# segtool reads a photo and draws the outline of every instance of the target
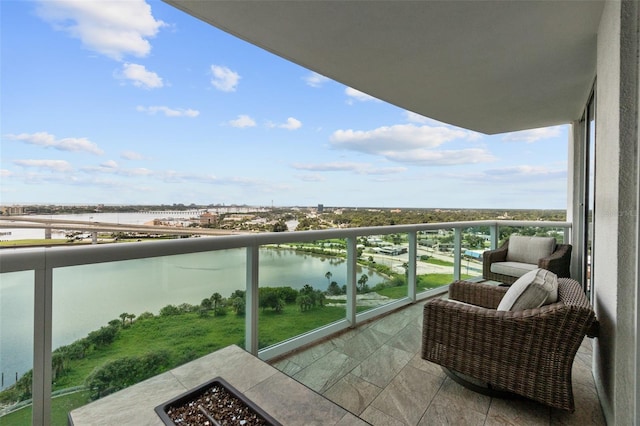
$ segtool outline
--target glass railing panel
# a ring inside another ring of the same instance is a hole
[[[59,268],[53,270],[52,370],[54,395],[83,387],[84,400],[75,396],[72,402],[65,402],[68,411],[76,404],[81,405],[232,344],[244,346],[245,326],[244,311],[235,312],[231,297],[235,290],[244,288],[246,256],[244,249],[237,249]]]
[[[319,241],[263,246],[259,250],[260,266],[259,278],[260,292],[258,331],[259,349],[265,348],[346,318],[347,254],[346,239],[333,239]],[[367,255],[364,252],[356,267],[356,277],[358,289],[356,311],[359,312],[384,303],[389,299],[375,293],[372,289],[386,281],[388,276],[376,271],[366,259]],[[364,245],[358,244],[358,253],[363,253]]]
[[[2,317],[0,324],[0,424],[31,424],[31,410],[29,406],[25,407],[25,403],[31,398],[33,358],[34,300],[34,271],[29,271],[0,274],[0,310]]]
[[[451,228],[445,228],[434,231],[421,232],[418,236],[417,257],[417,294],[450,284],[454,280],[455,250],[455,231]],[[462,270],[461,278],[464,279],[466,276]]]
[[[359,290],[364,287],[364,293],[372,292],[376,296],[370,298],[375,302],[363,307],[364,310],[383,305],[408,296],[408,288],[407,281],[409,266],[409,247],[408,236],[405,232],[385,235],[370,236],[361,239],[359,244],[360,250],[360,264],[365,265],[375,271],[377,275],[381,276],[382,280],[378,279],[378,283],[367,281],[364,286],[358,285]],[[360,299],[365,299],[367,295],[361,295]],[[375,299],[380,299],[376,303]]]
[[[487,226],[478,226],[465,228],[461,231],[461,269],[460,273],[462,279],[475,278],[482,277],[482,273],[483,251],[490,249],[491,241],[490,228]]]
[[[346,242],[342,239],[306,242],[262,246],[259,250],[259,293],[258,340],[260,350],[345,318],[344,300],[336,302],[329,297],[339,297],[346,292]]]

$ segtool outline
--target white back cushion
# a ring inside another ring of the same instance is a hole
[[[558,287],[556,274],[544,269],[537,268],[525,274],[513,283],[503,297],[497,309],[500,311],[514,311],[537,308],[545,304],[557,302]]]
[[[552,237],[532,237],[512,235],[509,239],[507,255],[507,261],[533,264],[537,265],[539,259],[549,256],[554,252],[556,245],[556,240]]]

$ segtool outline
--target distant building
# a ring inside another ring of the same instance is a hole
[[[323,213],[324,209],[324,208],[323,204],[318,204],[317,209],[317,213]]]
[[[217,222],[217,215],[209,212],[207,211],[199,216],[199,222],[201,226],[204,225],[208,225],[213,224]]]
[[[20,215],[24,215],[24,207],[22,206],[5,206],[1,208],[2,214],[3,215],[9,216]]]

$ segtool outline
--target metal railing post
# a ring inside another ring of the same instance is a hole
[[[407,276],[408,292],[408,296],[412,301],[416,301],[417,285],[417,231],[413,231],[408,233],[408,265]]]
[[[349,323],[351,327],[355,327],[356,323],[356,277],[357,255],[357,239],[354,237],[346,237],[347,253],[347,268],[346,287],[347,291],[346,310],[346,319]]]
[[[461,228],[456,227],[454,230],[454,281],[460,280],[461,264]]]
[[[496,223],[491,225],[490,226],[490,246],[491,250],[494,250],[498,248],[499,233],[498,224]]]
[[[258,352],[258,320],[259,298],[259,245],[255,245],[247,246],[246,269],[246,279],[245,334],[245,350],[252,354],[257,356]]]
[[[42,269],[34,269],[34,328],[33,361],[32,396],[33,401],[32,414],[32,425],[37,426],[51,425],[51,401],[52,379],[52,367],[51,363],[52,355],[52,269],[46,266]]]

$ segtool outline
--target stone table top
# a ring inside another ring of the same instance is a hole
[[[339,426],[368,424],[353,414],[327,399],[237,346],[230,346],[215,352],[71,411],[69,415],[70,422],[75,426],[90,425],[163,425],[162,419],[154,412],[155,407],[171,399],[216,377],[221,377],[279,422],[285,425],[334,425]]]

